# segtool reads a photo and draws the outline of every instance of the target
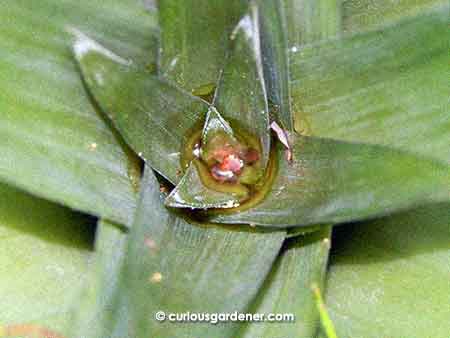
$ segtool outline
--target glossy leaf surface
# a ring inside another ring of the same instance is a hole
[[[206,88],[214,89],[225,60],[228,44],[229,35],[246,9],[246,1],[240,0],[215,1],[205,0],[159,0],[158,4],[159,12],[159,20],[161,31],[161,44],[159,66],[161,75],[173,81],[184,90],[196,92]]]
[[[259,15],[258,19],[260,32],[262,61],[263,61],[264,79],[266,84],[267,96],[272,117],[288,131],[294,131],[294,121],[291,109],[290,93],[289,74],[288,46],[286,22],[286,14],[283,7],[279,2],[270,0],[258,0],[256,3],[259,9]]]
[[[415,152],[425,156],[431,156],[444,161],[449,162],[450,115],[448,113],[448,79],[446,72],[448,61],[448,7],[431,6],[429,11],[421,11],[413,16],[384,25],[376,29],[353,35],[343,35],[341,39],[323,41],[319,43],[302,46],[298,45],[290,47],[297,52],[291,54],[291,83],[297,120],[296,124],[297,130],[310,134],[356,142],[361,142],[385,145]]]
[[[312,137],[307,137],[291,134],[290,140],[293,147],[293,163],[286,162],[284,146],[278,144],[277,151],[278,170],[274,176],[272,187],[267,196],[259,203],[247,210],[240,209],[211,213],[210,220],[215,222],[234,223],[251,223],[260,225],[277,227],[310,225],[329,222],[336,223],[388,214],[397,210],[437,201],[448,201],[450,197],[450,166],[436,161],[417,157],[411,154],[379,146],[349,143]]]
[[[120,132],[136,153],[161,174],[173,183],[177,183],[181,177],[181,164],[180,155],[194,127],[199,125],[204,119],[208,109],[208,104],[204,101],[180,90],[166,82],[160,80],[143,69],[134,65],[133,61],[125,59],[106,49],[81,33],[76,33],[76,40],[74,44],[74,52],[80,65],[85,80],[90,91],[100,106],[108,115]]]
[[[229,192],[220,192],[207,187],[203,182],[201,177],[200,170],[205,170],[202,164],[197,162],[196,164],[192,163],[179,183],[171,192],[169,196],[165,200],[165,204],[170,207],[183,208],[194,208],[198,209],[217,208],[229,208],[238,205],[240,198],[239,193],[246,195],[248,191],[237,191],[233,193],[231,188]],[[217,185],[216,181],[211,183]],[[213,180],[211,177],[209,180]]]
[[[213,104],[226,120],[234,122],[240,127],[254,135],[260,142],[262,150],[260,156],[263,169],[267,164],[270,148],[270,127],[267,98],[264,76],[258,18],[258,8],[252,4],[247,14],[243,16],[232,32],[230,52],[220,80]]]

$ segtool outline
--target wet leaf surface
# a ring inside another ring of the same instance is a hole
[[[244,186],[242,189],[222,185],[222,189],[229,187],[228,191],[221,192],[212,189],[203,183],[200,172],[203,171],[204,176],[209,175],[203,164],[199,163],[197,159],[195,162],[190,165],[182,179],[176,187],[171,191],[170,195],[166,198],[165,203],[168,207],[183,208],[194,208],[198,209],[217,208],[229,208],[239,204],[239,201],[243,194],[245,197],[248,193]],[[211,184],[218,185],[219,183],[215,182],[211,182]],[[209,180],[213,180],[211,177]]]
[[[235,223],[251,223],[259,225],[281,227],[310,225],[329,222],[336,223],[389,214],[397,210],[414,207],[421,204],[439,201],[448,201],[450,197],[450,166],[437,161],[418,157],[412,154],[380,146],[351,143],[313,137],[307,137],[291,134],[290,140],[293,147],[293,160],[290,164],[285,158],[285,147],[278,143],[277,152],[278,170],[268,194],[261,202],[246,210],[244,204],[236,209],[210,213],[209,219],[214,222]]]

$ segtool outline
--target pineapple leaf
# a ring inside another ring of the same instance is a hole
[[[364,27],[354,22],[361,20],[362,13],[348,19],[345,11],[358,12],[354,1],[349,1],[356,7],[350,10],[347,5],[343,5],[344,29],[356,30],[358,34],[343,34],[338,38],[305,45],[292,45],[290,54],[291,88],[296,116],[296,129],[303,133],[355,142],[360,142],[385,145],[411,151],[448,162],[450,158],[448,149],[450,134],[450,116],[448,112],[448,33],[448,3],[439,7],[440,2],[433,1],[428,4],[428,10],[421,8],[418,14],[416,6],[419,2],[411,2],[413,8],[408,11],[405,7],[406,19],[387,22],[374,27],[369,31],[359,31]],[[396,14],[403,11],[400,4]],[[368,15],[371,20],[376,18]]]
[[[388,218],[376,220],[360,224],[348,225],[337,228],[338,232],[333,245],[327,284],[327,307],[340,337],[363,337],[367,338],[394,337],[420,338],[427,337],[447,337],[450,330],[450,307],[450,271],[449,267],[450,255],[450,203],[441,203],[394,215]]]
[[[427,12],[431,9],[444,6],[448,6],[448,2],[444,0],[415,0],[417,1],[402,0],[393,2],[389,0],[352,0],[342,3],[341,10],[341,26],[344,32],[356,33],[373,30],[383,26],[388,26],[397,21],[416,16],[421,13]]]
[[[293,146],[293,160],[290,164],[284,157],[285,148],[279,143],[277,149],[278,170],[274,177],[271,190],[258,204],[252,205],[257,199],[237,208],[208,212],[209,221],[240,224],[251,223],[264,226],[276,227],[299,226],[323,223],[336,223],[384,215],[398,210],[416,206],[423,203],[450,200],[450,166],[435,160],[418,157],[412,154],[381,146],[349,143],[327,139],[300,136],[294,133],[290,135],[290,142]]]
[[[203,121],[209,107],[206,102],[174,87],[170,84],[149,73],[141,67],[135,66],[132,61],[126,60],[95,42],[78,31],[74,45],[74,52],[78,61],[89,90],[101,107],[108,115],[133,150],[162,175],[175,184],[181,179],[181,152],[193,128]]]
[[[119,283],[115,291],[116,310],[114,320],[109,322],[110,330],[105,336],[112,337],[148,337],[149,332],[154,337],[183,337],[187,336],[231,337],[238,328],[239,323],[231,323],[214,325],[165,322],[157,322],[155,316],[158,310],[168,313],[201,312],[218,313],[238,311],[242,312],[247,308],[261,286],[277,255],[285,236],[285,231],[267,232],[250,228],[222,227],[194,224],[169,212],[164,208],[158,182],[148,166],[143,179],[141,197],[135,222],[127,239],[127,246]],[[109,294],[108,286],[103,289]],[[96,324],[91,318],[86,320]],[[110,283],[104,278],[104,283]],[[80,327],[86,324],[78,323]],[[123,331],[128,326],[128,332]]]
[[[77,26],[95,36],[101,37],[108,45],[120,49],[124,55],[142,61],[142,56],[156,58],[156,16],[143,12],[135,1],[99,0],[64,1],[51,0],[38,2],[19,0],[18,1],[0,1],[0,88],[0,179],[41,197],[63,204],[75,209],[106,217],[127,224],[131,223],[135,204],[135,189],[138,184],[139,165],[136,159],[93,106],[83,87],[76,65],[70,52],[70,37],[65,31],[66,26]]]
[[[249,13],[242,17],[231,34],[231,50],[219,82],[213,104],[227,121],[236,122],[238,126],[253,134],[259,139],[262,148],[261,153],[261,165],[263,169],[267,166],[270,148],[270,140],[268,106],[263,71],[258,20],[258,8],[251,4]]]
[[[158,0],[159,20],[161,31],[160,74],[175,82],[179,86],[186,90],[201,94],[205,88],[213,89],[219,76],[220,71],[223,66],[228,45],[229,34],[246,9],[246,0],[213,1],[207,0]]]
[[[248,191],[238,192],[240,191],[232,192],[233,191],[224,192],[216,191],[210,188],[202,182],[201,174],[198,172],[202,169],[202,165],[198,160],[194,160],[190,165],[182,179],[176,187],[172,190],[170,194],[165,200],[165,204],[170,207],[183,208],[194,208],[198,209],[217,208],[230,208],[239,204],[242,193],[246,196]]]
[[[270,111],[276,121],[280,123],[285,130],[294,131],[294,123],[291,110],[288,61],[286,20],[283,6],[279,6],[279,2],[271,0],[256,0],[259,10],[259,23],[261,35],[261,50],[267,94],[267,98],[269,102]]]
[[[331,227],[324,227],[320,231],[292,238],[284,243],[283,247],[269,275],[258,294],[256,300],[250,309],[255,313],[265,313],[294,314],[295,318],[294,322],[268,323],[248,323],[239,337],[244,338],[251,338],[258,337],[262,338],[287,337],[309,338],[314,336],[318,327],[318,315],[311,287],[313,284],[323,287],[330,244]]]
[[[128,326],[123,324],[127,318],[123,313],[119,316],[120,306],[117,290],[121,281],[121,271],[126,251],[127,233],[123,231],[123,228],[105,220],[99,220],[97,227],[97,232],[94,257],[91,264],[87,281],[82,291],[79,295],[79,300],[73,310],[72,313],[68,337],[77,337],[90,338],[111,337],[126,338],[128,333]],[[116,336],[110,335],[111,328],[116,326],[115,332]]]
[[[69,313],[79,292],[84,286],[88,260],[91,254],[92,236],[93,229],[91,219],[50,202],[39,199],[10,186],[0,184],[0,262],[2,269],[0,283],[1,312],[0,317],[0,336],[9,331],[10,336],[29,337],[27,333],[48,331],[66,335],[69,323]]]
[[[350,1],[357,5],[353,0],[343,2],[339,0],[281,0],[278,4],[280,13],[283,13],[285,34],[287,39],[288,48],[287,49],[289,62],[295,61],[296,53],[304,46],[313,45],[321,41],[338,38],[342,32],[342,26],[343,14],[342,7],[346,7]],[[361,3],[375,2],[379,0],[361,0],[358,5],[365,6]],[[346,16],[351,13],[345,13]]]

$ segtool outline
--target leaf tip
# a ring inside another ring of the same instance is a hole
[[[89,53],[93,52],[102,54],[104,56],[118,63],[128,66],[132,64],[132,61],[125,59],[121,57],[109,50],[90,38],[85,34],[78,29],[72,26],[68,26],[64,29],[76,39],[72,47],[74,53],[77,60],[80,60]]]

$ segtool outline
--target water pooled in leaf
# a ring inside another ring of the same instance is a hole
[[[208,112],[203,128],[192,132],[188,138],[185,148],[181,152],[181,160],[184,170],[190,168],[188,172],[192,175],[192,168],[191,163],[195,163],[196,173],[204,186],[213,191],[230,194],[234,198],[228,207],[234,207],[252,198],[264,185],[264,169],[261,162],[261,146],[259,138],[240,127],[236,122],[225,121],[215,108],[211,107]]]

